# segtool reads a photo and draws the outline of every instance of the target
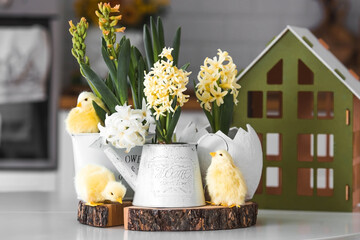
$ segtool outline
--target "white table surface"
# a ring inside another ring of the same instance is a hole
[[[215,231],[193,232],[147,232],[125,231],[123,227],[101,228],[92,227],[80,224],[76,221],[77,200],[72,197],[64,197],[56,193],[0,193],[0,239],[8,240],[13,239],[24,239],[28,240],[33,239],[57,239],[61,240],[76,239],[96,240],[111,239],[144,239],[148,240],[169,239],[183,240],[202,239],[211,240],[252,239],[360,239],[360,213],[355,213],[309,212],[297,211],[287,211],[259,210],[258,221],[256,226],[244,229]]]

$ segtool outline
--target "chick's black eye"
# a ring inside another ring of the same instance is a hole
[[[89,100],[87,99],[89,98],[85,98],[85,101]]]
[[[111,195],[115,195],[112,193],[111,191]]]
[[[222,156],[224,155],[220,153],[219,155]]]

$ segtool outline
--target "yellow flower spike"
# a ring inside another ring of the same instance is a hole
[[[216,89],[218,90],[212,89],[211,88],[210,92],[212,96],[210,100],[210,102],[214,102],[215,101],[217,105],[217,106],[221,107],[219,106],[224,103],[223,97],[224,98],[227,94],[229,92],[224,91],[223,93],[221,90],[221,88]]]
[[[116,27],[115,32],[124,32],[126,28],[124,27],[120,27],[122,28],[117,28]]]
[[[70,27],[71,28],[75,28],[75,26],[72,21],[71,19],[69,22],[68,20]]]
[[[113,27],[117,25],[118,21],[117,20],[113,20],[110,24],[111,27]]]
[[[125,28],[123,27],[119,28],[115,28],[121,18],[121,15],[117,15],[116,13],[119,13],[120,4],[113,6],[112,8],[110,3],[100,3],[102,4],[98,4],[99,10],[96,14],[98,17],[99,27],[102,31],[103,36],[108,47],[108,52],[110,56],[113,56],[113,58],[116,58],[116,52],[118,49],[118,47],[115,48],[114,46],[116,42],[116,32],[124,32]],[[115,16],[110,16],[111,13],[115,13],[114,15]]]
[[[119,16],[111,16],[110,19],[112,20],[116,20],[120,21],[122,19],[122,15],[117,15]]]
[[[218,49],[218,57],[210,58],[205,58],[204,65],[200,67],[200,71],[198,74],[198,78],[199,82],[196,86],[196,95],[200,102],[201,107],[205,108],[206,110],[211,111],[211,106],[208,102],[215,102],[219,107],[223,102],[223,98],[228,92],[233,95],[234,99],[236,99],[240,85],[236,83],[236,79],[235,77],[237,73],[236,66],[233,62],[231,56],[229,56],[228,52]],[[233,102],[236,104],[237,100]]]
[[[165,47],[162,52],[159,56],[161,57],[165,57],[166,58],[170,61],[173,61],[173,57],[172,57],[171,53],[173,50],[173,48],[169,48],[171,47],[167,48]],[[174,66],[175,71],[177,70],[176,66]]]
[[[70,19],[69,23],[70,27],[69,31],[72,36],[72,45],[73,45],[71,50],[72,54],[76,59],[79,64],[89,64],[89,60],[87,56],[85,56],[86,50],[85,39],[87,35],[87,30],[89,25],[86,19],[87,18],[82,17],[79,22],[75,25],[73,23]],[[83,76],[84,76],[83,72],[80,70]]]
[[[119,12],[120,4],[115,5],[112,9],[111,7],[111,12],[115,12],[115,13]]]
[[[221,83],[219,86],[223,89],[230,89],[231,88],[231,84],[229,83]]]
[[[157,120],[161,116],[166,116],[166,113],[173,112],[179,107],[184,106],[182,105],[188,101],[189,96],[184,94],[186,90],[186,85],[189,81],[188,76],[190,73],[178,68],[174,66],[172,61],[168,61],[172,58],[171,54],[172,48],[164,48],[162,52],[158,57],[164,57],[168,60],[161,59],[155,63],[150,72],[145,75],[144,86],[144,93],[147,100],[148,106],[154,110],[154,114]],[[176,95],[177,99],[176,105],[173,109],[172,105],[172,104]]]
[[[98,18],[102,18],[104,16],[97,10],[96,9],[95,14]]]

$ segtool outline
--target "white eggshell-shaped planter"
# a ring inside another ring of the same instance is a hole
[[[209,133],[209,127],[197,130],[191,122],[187,127],[187,128],[196,130],[196,134],[191,136],[192,140],[197,140],[198,147],[197,149],[203,183],[206,184],[205,178],[207,170],[211,163],[211,157],[209,153],[214,151],[226,149],[232,157],[235,164],[241,171],[245,179],[247,185],[248,191],[246,196],[246,200],[251,200],[259,184],[262,172],[263,162],[263,156],[261,143],[257,134],[253,128],[248,124],[246,125],[247,131],[241,128],[231,128],[228,135],[226,135],[220,131],[213,133]],[[180,141],[186,141],[186,134],[180,134]]]

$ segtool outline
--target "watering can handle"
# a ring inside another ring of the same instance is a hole
[[[208,137],[216,137],[223,141],[224,142],[226,147],[226,151],[229,151],[229,147],[228,144],[224,138],[218,135],[213,133],[208,133],[210,134],[203,135],[197,142],[198,145],[201,145],[201,142],[205,140]]]

